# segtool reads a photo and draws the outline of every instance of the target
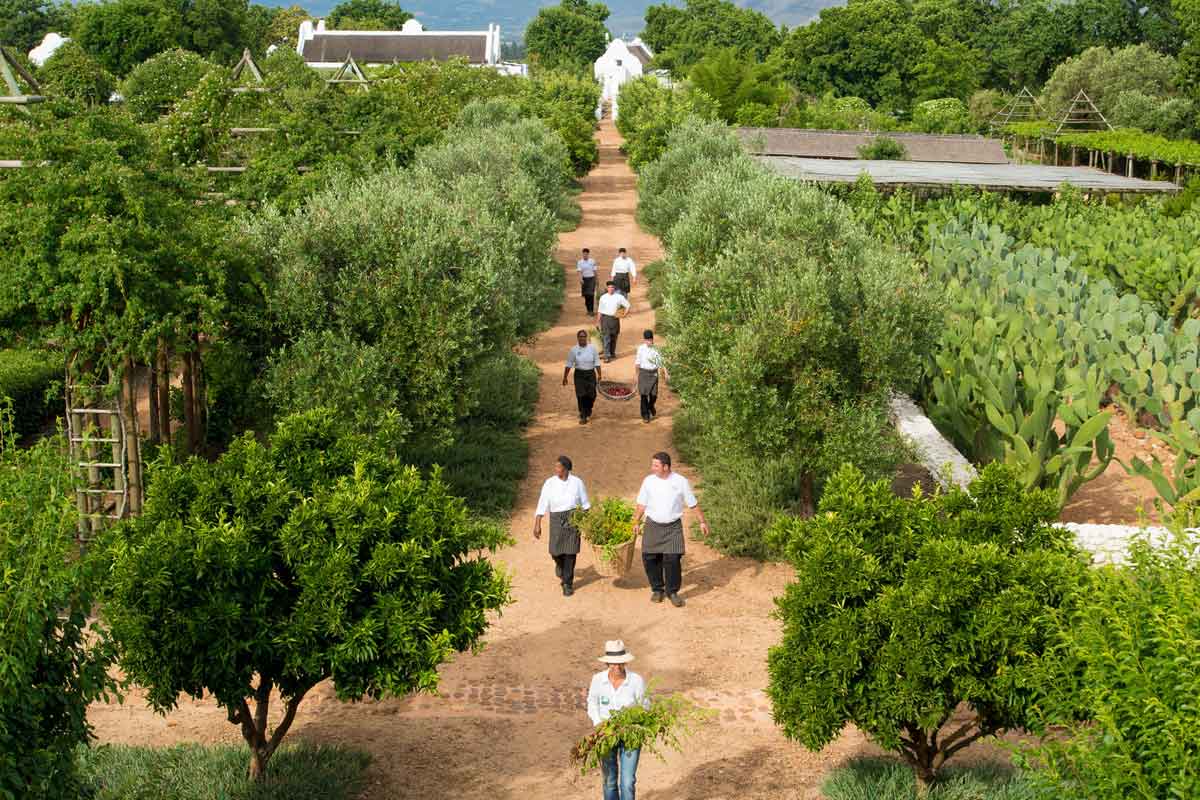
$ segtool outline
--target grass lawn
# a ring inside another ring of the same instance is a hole
[[[345,748],[298,743],[282,746],[270,760],[267,777],[258,786],[247,781],[249,754],[246,745],[182,745],[166,748],[158,748],[105,745],[81,749],[79,755],[81,770],[93,800],[352,800],[363,787],[364,773],[370,758],[366,753]]]

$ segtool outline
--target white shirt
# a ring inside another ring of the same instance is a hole
[[[645,516],[655,522],[661,524],[669,524],[682,517],[685,503],[690,508],[697,506],[698,502],[687,479],[673,470],[665,480],[652,474],[644,479],[636,499],[637,504],[645,507]]]
[[[636,277],[636,265],[632,258],[625,256],[623,257],[617,257],[614,261],[612,267],[612,275],[623,273],[628,273],[632,279]]]
[[[600,357],[598,352],[594,345],[589,343],[586,347],[581,347],[578,345],[574,345],[569,352],[565,366],[571,368],[586,370],[594,369],[600,364]]]
[[[658,370],[661,365],[661,358],[658,349],[651,344],[642,343],[637,349],[635,357],[635,365],[639,368],[649,370]]]
[[[589,258],[577,260],[577,270],[581,275],[581,277],[586,278],[594,277],[596,273],[596,263],[594,259]]]
[[[600,296],[597,302],[598,313],[602,315],[616,316],[617,311],[621,306],[629,310],[630,304],[627,298],[623,294],[616,292],[608,293],[607,291]]]
[[[548,512],[559,512],[568,511],[578,508],[586,510],[590,508],[590,504],[585,487],[581,479],[573,475],[568,475],[565,481],[553,475],[544,482],[536,509],[535,516],[542,516]]]
[[[587,702],[588,715],[594,725],[598,725],[614,712],[640,703],[645,708],[649,709],[649,702],[645,695],[645,683],[639,674],[627,670],[625,678],[619,687],[614,689],[609,679],[607,669],[594,675],[590,684]]]

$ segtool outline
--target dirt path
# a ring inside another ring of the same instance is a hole
[[[720,713],[681,754],[672,754],[665,763],[646,756],[639,770],[639,796],[647,800],[816,798],[825,771],[845,757],[875,751],[853,730],[817,756],[785,741],[774,726],[765,694],[767,649],[779,638],[771,601],[789,580],[787,567],[723,557],[698,542],[689,542],[684,564],[684,609],[648,602],[648,584],[636,558],[634,573],[616,582],[597,576],[588,550],[580,554],[575,596],[562,597],[545,541],[531,538],[532,516],[540,487],[560,452],[570,456],[593,497],[614,494],[633,499],[653,452],[670,448],[670,427],[677,400],[668,393],[660,398],[658,420],[647,426],[641,422],[636,401],[598,401],[592,424],[579,426],[572,387],[561,387],[562,365],[577,330],[588,325],[573,266],[581,247],[589,246],[606,276],[618,247],[625,245],[640,266],[661,257],[658,241],[636,227],[636,180],[618,151],[619,138],[607,120],[600,131],[601,163],[584,182],[582,225],[561,237],[556,257],[568,272],[567,299],[557,322],[527,352],[543,369],[535,423],[529,428],[530,469],[513,516],[512,533],[517,543],[499,556],[513,575],[515,601],[489,630],[486,648],[443,667],[442,695],[376,703],[338,703],[328,683],[318,687],[302,705],[291,736],[317,742],[341,742],[372,753],[370,798],[593,798],[599,795],[599,777],[578,778],[568,766],[568,749],[591,726],[584,711],[585,692],[604,640],[621,637],[638,659],[632,667],[664,691],[682,690]],[[123,706],[96,705],[89,714],[101,741],[159,745],[183,741],[239,741],[237,732],[211,702],[186,702],[167,718],[156,717],[135,694]],[[617,379],[633,380],[633,353],[640,331],[654,322],[641,284],[633,293],[634,312],[624,321],[617,360],[604,369]],[[697,478],[685,464],[682,473]]]

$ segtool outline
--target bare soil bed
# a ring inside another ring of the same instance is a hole
[[[650,603],[648,585],[636,556],[632,573],[617,580],[598,577],[587,548],[580,554],[575,596],[562,597],[545,542],[532,539],[532,516],[540,487],[558,454],[569,454],[592,496],[634,497],[655,450],[670,450],[671,418],[678,402],[668,392],[660,397],[658,420],[643,425],[636,403],[598,402],[592,423],[579,426],[572,387],[561,385],[563,362],[577,330],[590,328],[573,267],[581,247],[590,247],[606,276],[618,247],[625,246],[640,266],[661,257],[659,241],[636,227],[636,180],[618,151],[619,137],[606,119],[600,131],[601,163],[585,180],[582,225],[560,238],[557,258],[567,272],[567,298],[557,322],[527,350],[543,371],[535,422],[529,427],[530,469],[513,516],[512,534],[518,543],[498,555],[513,576],[515,603],[496,619],[481,653],[462,656],[442,669],[441,694],[374,703],[339,703],[328,683],[319,686],[302,705],[289,737],[359,747],[374,756],[365,798],[593,798],[599,795],[599,777],[578,778],[568,765],[569,747],[591,727],[583,708],[586,689],[605,639],[622,638],[637,658],[632,667],[664,691],[683,691],[720,713],[681,753],[662,762],[646,756],[639,770],[639,796],[648,800],[687,800],[820,798],[819,785],[829,769],[851,757],[879,752],[852,729],[818,755],[784,739],[772,721],[766,696],[766,652],[779,636],[772,603],[790,578],[787,566],[722,556],[703,544],[690,540],[684,563],[684,608]],[[185,701],[165,718],[150,711],[136,691],[123,704],[96,704],[88,712],[101,742],[162,745],[184,742],[240,741],[239,734],[212,701]],[[617,360],[604,366],[605,377],[633,383],[633,354],[643,328],[653,327],[653,314],[641,283],[633,292],[633,312],[623,321]],[[962,755],[963,762],[1003,757],[996,747],[979,744]],[[683,474],[699,478],[685,463],[677,465]]]

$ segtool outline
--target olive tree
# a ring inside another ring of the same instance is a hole
[[[816,751],[834,740],[847,725],[854,724],[882,747],[897,752],[913,769],[922,792],[936,781],[945,762],[975,741],[1007,730],[1040,728],[1039,702],[1058,676],[1062,621],[1068,618],[1088,577],[1086,563],[1074,548],[1070,532],[1052,525],[1059,508],[1052,492],[1023,490],[1010,469],[993,463],[967,489],[905,499],[894,496],[889,481],[868,482],[854,467],[844,466],[827,485],[817,514],[810,519],[785,518],[770,533],[796,570],[796,579],[776,601],[783,626],[783,640],[769,651],[769,697],[785,735]]]
[[[456,652],[476,648],[488,625],[488,614],[509,602],[509,580],[481,554],[506,542],[504,530],[471,517],[461,499],[451,496],[437,471],[427,478],[376,443],[389,440],[349,434],[331,410],[317,409],[282,419],[267,447],[247,433],[216,461],[155,462],[144,515],[114,529],[106,550],[110,563],[104,606],[126,675],[147,690],[148,703],[163,714],[176,706],[180,695],[213,696],[250,745],[250,778],[261,778],[309,690],[330,678],[340,699],[379,698],[438,688],[438,666]],[[268,724],[272,692],[277,692],[285,711],[273,731]]]

